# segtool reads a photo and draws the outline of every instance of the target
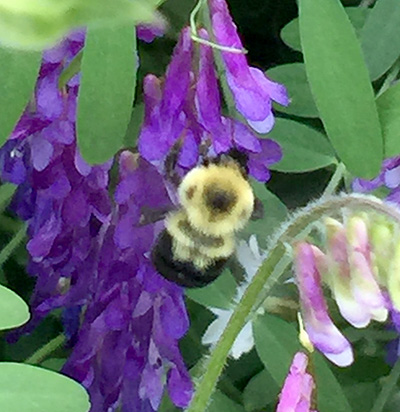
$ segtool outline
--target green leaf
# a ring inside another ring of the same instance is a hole
[[[87,0],[83,1],[77,0],[65,0],[61,1],[47,0],[0,0],[0,41],[8,46],[19,48],[40,50],[50,46],[74,28],[86,26],[91,27],[125,25],[152,20],[154,9],[160,0]]]
[[[375,4],[363,28],[361,35],[361,43],[366,63],[368,67],[371,79],[375,80],[382,76],[393,64],[400,55],[400,38],[399,34],[400,18],[400,2],[397,0],[378,0]]]
[[[258,354],[265,367],[280,388],[287,374],[294,355],[301,347],[298,338],[298,332],[294,326],[275,316],[266,314],[257,317],[253,323],[253,331],[255,342],[255,346]]]
[[[264,209],[264,215],[262,219],[249,222],[243,232],[246,237],[253,235],[256,235],[258,243],[261,248],[265,248],[267,244],[267,240],[272,234],[286,218],[288,212],[286,206],[282,203],[278,197],[267,189],[264,184],[256,182],[252,182],[252,187],[257,198],[262,202]]]
[[[36,81],[38,76],[41,59],[41,53],[20,51],[0,47],[0,77],[2,80],[0,88],[0,145],[2,145],[13,130],[16,124],[33,94]]]
[[[400,155],[400,82],[395,85],[389,88],[378,98],[376,102],[380,119],[382,130],[383,130],[385,158]]]
[[[0,285],[0,330],[5,330],[17,327],[22,325],[29,320],[30,316],[28,305],[24,302],[22,298],[18,296],[15,292],[5,287]]]
[[[271,166],[272,170],[287,172],[303,172],[310,171],[322,168],[336,162],[334,150],[325,135],[314,129],[296,121],[287,119],[277,118],[273,130],[267,135],[282,145],[283,157],[280,162]]]
[[[352,382],[352,384],[343,388],[345,395],[352,407],[352,410],[356,411],[360,410],[365,411],[371,411],[371,408],[377,398],[379,385],[377,380],[376,382]]]
[[[111,158],[123,145],[123,140],[130,120],[136,84],[136,73],[137,67],[136,44],[133,27],[88,29],[82,63],[82,76],[78,99],[77,134],[79,147],[84,158],[90,163],[102,163]]]
[[[243,400],[244,406],[247,412],[258,411],[265,409],[266,405],[277,402],[278,396],[280,389],[267,370],[264,369],[252,378],[247,385],[244,390],[243,395]]]
[[[213,395],[210,401],[210,404],[207,409],[207,412],[220,412],[224,411],[235,412],[245,412],[244,408],[240,405],[233,401],[228,397],[220,391],[217,390]]]
[[[274,103],[274,108],[279,111],[299,116],[308,117],[319,117],[319,114],[314,102],[308,82],[304,64],[300,63],[294,63],[292,64],[287,64],[275,67],[267,71],[266,75],[273,80],[282,84],[287,88],[290,99],[290,103],[289,106],[285,107]]]
[[[302,51],[300,38],[299,25],[299,19],[297,18],[291,21],[286,25],[285,25],[281,31],[281,38],[287,45],[293,49],[298,51]],[[370,9],[362,7],[346,7],[345,10],[356,32],[357,37],[361,37],[361,32],[369,14]]]
[[[318,409],[325,412],[351,412],[352,409],[343,391],[341,386],[330,368],[329,363],[320,353],[315,352],[312,357],[315,368],[315,379],[317,387],[317,391]]]
[[[372,178],[379,172],[383,156],[383,142],[373,90],[369,78],[369,74],[364,62],[360,46],[353,29],[339,0],[301,0],[299,4],[300,8],[300,32],[307,74],[314,98],[329,137],[338,155],[350,172],[357,176],[365,178]]]
[[[10,412],[53,412],[57,409],[57,412],[87,412],[90,407],[89,398],[87,393],[83,387],[73,380],[63,375],[44,369],[30,365],[15,363],[4,362],[0,364],[0,410]]]
[[[236,288],[237,286],[235,281],[229,270],[225,270],[215,281],[203,288],[193,289],[186,289],[185,293],[189,298],[206,307],[214,307],[224,309],[229,309],[231,306],[232,300],[236,292]]]

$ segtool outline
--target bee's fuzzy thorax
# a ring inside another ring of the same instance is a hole
[[[186,212],[191,225],[205,234],[215,236],[220,236],[235,232],[243,227],[249,219],[253,210],[254,204],[254,196],[250,184],[244,176],[242,171],[236,162],[233,161],[222,164],[211,164],[204,166],[200,166],[191,170],[184,178],[179,188],[179,194],[181,205]]]

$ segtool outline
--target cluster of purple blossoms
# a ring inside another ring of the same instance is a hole
[[[172,145],[178,138],[183,137],[184,142],[178,165],[185,169],[189,169],[197,163],[201,143],[211,141],[210,155],[228,151],[233,147],[247,153],[249,173],[258,180],[265,182],[270,176],[268,166],[280,160],[282,155],[279,145],[272,140],[258,138],[248,126],[235,119],[223,116],[212,48],[208,45],[193,42],[191,36],[189,27],[183,29],[163,82],[153,75],[149,75],[144,79],[145,118],[139,141],[139,151],[144,158],[159,168]],[[261,132],[268,132],[273,124],[273,116],[271,106],[271,99],[287,105],[289,101],[284,87],[271,81],[259,70],[249,66],[244,54],[222,51],[222,57],[226,67],[228,81],[238,109],[244,116],[252,127]],[[222,46],[243,48],[224,0],[209,0],[213,31],[217,40]],[[207,41],[210,36],[205,29],[199,29],[199,36]],[[197,45],[199,52],[199,60],[194,59],[194,49]]]
[[[353,189],[357,192],[371,192],[378,189],[382,189],[386,191],[386,201],[393,203],[400,207],[400,157],[397,156],[384,160],[379,175],[375,178],[371,180],[359,179],[360,178],[353,180]],[[388,353],[388,360],[390,363],[394,363],[400,355],[400,309],[398,313],[395,309],[391,312],[392,320],[392,328],[398,333],[399,337],[389,344]]]
[[[9,139],[0,152],[0,167],[2,179],[19,185],[11,207],[28,225],[29,273],[37,279],[31,303],[34,318],[23,331],[29,331],[54,308],[63,308],[65,330],[73,348],[63,371],[81,382],[90,392],[93,412],[112,411],[120,407],[125,410],[157,411],[166,387],[173,402],[180,407],[187,407],[192,395],[192,384],[179,350],[178,343],[189,327],[182,289],[161,277],[152,266],[149,255],[163,222],[141,226],[142,211],[147,208],[156,209],[174,203],[175,199],[163,174],[163,162],[173,143],[183,137],[184,145],[178,162],[182,172],[197,164],[201,143],[211,142],[211,154],[221,153],[235,146],[249,155],[249,173],[261,182],[269,179],[268,166],[282,158],[279,145],[268,139],[259,139],[247,125],[222,115],[218,85],[211,46],[199,45],[199,61],[195,62],[193,50],[195,46],[186,27],[182,32],[163,82],[149,74],[144,81],[145,103],[145,118],[139,141],[139,155],[125,151],[119,156],[120,178],[115,195],[115,207],[110,198],[108,188],[111,160],[104,165],[90,166],[80,156],[75,136],[76,104],[79,87],[79,74],[75,76],[60,91],[58,78],[63,70],[83,47],[84,33],[72,34],[57,46],[45,52],[35,93],[35,104],[27,108]],[[230,75],[229,83],[239,109],[253,127],[260,122],[272,126],[271,98],[287,105],[288,101],[284,87],[271,82],[260,72],[248,66],[244,55],[224,52],[223,58]],[[238,47],[238,36],[224,1],[210,1],[211,16],[215,12],[219,16],[213,23],[216,38],[224,30],[231,35],[217,41]],[[256,103],[243,101],[246,88],[261,96]],[[208,33],[202,28],[199,34],[207,40]],[[252,111],[240,110],[252,106]]]
[[[78,75],[71,79],[63,90],[59,89],[58,79],[63,69],[83,47],[84,33],[78,32],[71,35],[58,46],[44,53],[43,60],[35,93],[35,108],[28,106],[9,139],[0,151],[0,164],[2,179],[19,186],[12,202],[12,208],[22,220],[27,221],[29,240],[27,246],[30,257],[28,272],[38,278],[31,301],[33,312],[33,319],[25,330],[30,329],[53,308],[63,306],[67,308],[77,307],[85,302],[90,293],[91,281],[95,263],[93,257],[97,252],[96,240],[101,226],[110,219],[111,205],[108,193],[108,173],[111,163],[101,166],[91,167],[83,161],[77,149],[75,135],[75,123],[76,101],[79,83]]]
[[[123,152],[120,157],[120,182],[116,190],[115,198],[117,205],[111,224],[106,227],[98,261],[96,288],[93,299],[87,307],[79,339],[63,371],[77,379],[90,389],[93,411],[114,410],[119,403],[127,410],[157,411],[164,392],[165,381],[171,400],[179,407],[187,407],[192,395],[192,382],[180,355],[178,341],[187,331],[189,324],[183,298],[183,289],[159,276],[153,267],[148,256],[160,224],[140,226],[139,221],[143,207],[155,208],[169,204],[169,197],[157,170],[145,160],[129,152]]]
[[[400,254],[400,243],[394,223],[381,215],[360,213],[345,217],[345,224],[328,217],[325,222],[326,234],[326,249],[325,253],[313,244],[302,242],[295,246],[295,269],[305,329],[312,344],[334,363],[340,366],[347,366],[353,362],[353,353],[351,345],[335,325],[329,315],[322,288],[322,282],[329,288],[341,314],[351,325],[357,328],[365,327],[373,320],[385,322],[390,312],[394,320],[400,308],[400,278],[398,273]]]

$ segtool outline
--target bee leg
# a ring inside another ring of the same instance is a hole
[[[251,216],[250,219],[253,220],[258,220],[263,218],[264,216],[264,208],[263,204],[261,200],[257,198],[255,198],[254,201],[253,211]]]
[[[205,139],[207,140],[202,141],[199,146],[199,155],[202,159],[203,163],[203,165],[207,166],[209,163],[208,155],[209,149],[211,146],[211,140],[209,139]]]
[[[167,177],[168,181],[169,181],[176,187],[180,186],[181,181],[181,177],[177,172],[176,168],[181,150],[183,145],[184,139],[181,137],[175,141],[165,159],[164,164],[165,173]]]
[[[144,226],[150,224],[152,224],[165,218],[167,214],[175,209],[175,205],[169,205],[156,209],[154,209],[147,206],[143,206],[141,209],[141,214],[139,220],[139,226]]]

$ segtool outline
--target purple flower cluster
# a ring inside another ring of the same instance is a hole
[[[357,328],[366,327],[373,320],[385,323],[390,312],[394,321],[399,321],[398,316],[400,305],[400,280],[398,273],[400,258],[399,238],[395,224],[380,214],[349,214],[343,223],[330,218],[325,220],[326,236],[325,252],[308,242],[300,242],[295,249],[295,265],[296,277],[299,290],[303,317],[306,331],[312,344],[333,362],[340,366],[347,366],[353,362],[352,346],[335,325],[328,312],[328,308],[323,294],[322,283],[328,286],[342,316],[353,326]]]
[[[28,106],[18,123],[10,138],[0,151],[0,166],[3,180],[18,184],[18,189],[11,206],[21,219],[27,221],[29,240],[27,246],[30,256],[28,272],[38,278],[31,302],[34,318],[27,328],[30,329],[53,308],[63,306],[68,308],[83,304],[89,295],[91,278],[94,268],[94,256],[97,252],[97,238],[101,225],[110,219],[111,205],[107,190],[108,184],[108,173],[111,163],[101,166],[91,167],[83,161],[77,149],[75,135],[75,121],[76,101],[79,81],[78,76],[73,77],[63,91],[59,89],[58,78],[63,69],[83,46],[84,34],[81,32],[72,34],[54,49],[45,52],[35,93],[35,110]]]
[[[381,170],[378,176],[371,180],[367,180],[358,178],[353,181],[353,190],[357,192],[371,192],[380,189],[386,191],[386,200],[400,206],[400,156],[389,158],[383,161]],[[394,364],[400,354],[400,307],[398,310],[392,309],[392,328],[399,334],[399,338],[390,343],[388,351],[388,361]],[[384,247],[382,252],[385,252]]]
[[[88,306],[78,342],[64,370],[84,384],[90,391],[93,411],[113,410],[119,403],[127,410],[154,411],[158,409],[164,390],[165,380],[171,400],[179,407],[188,406],[192,393],[192,384],[180,354],[178,341],[187,331],[189,324],[184,303],[182,289],[158,275],[148,257],[156,232],[160,229],[153,225],[139,226],[139,218],[143,207],[155,207],[169,204],[169,198],[160,175],[155,168],[146,161],[129,152],[122,152],[120,159],[120,180],[115,197],[118,206],[111,224],[106,228],[97,271],[97,285],[93,300]]]
[[[30,255],[28,270],[37,280],[32,298],[33,320],[16,335],[31,330],[51,310],[58,307],[64,308],[64,322],[66,334],[74,345],[72,353],[63,371],[83,383],[90,392],[93,412],[116,410],[119,404],[128,410],[157,410],[166,384],[171,398],[177,406],[186,407],[192,395],[192,384],[180,354],[178,341],[186,332],[189,324],[183,300],[183,290],[158,275],[150,262],[148,255],[161,224],[138,226],[142,206],[156,208],[170,202],[160,174],[146,161],[126,152],[120,156],[120,180],[115,197],[117,207],[113,209],[108,191],[110,162],[100,166],[90,166],[81,157],[77,148],[75,132],[76,102],[79,85],[79,75],[71,79],[63,90],[59,89],[58,78],[63,69],[83,46],[84,35],[80,33],[72,35],[55,48],[45,53],[35,94],[36,109],[27,108],[9,140],[0,152],[0,165],[3,180],[17,184],[18,188],[12,203],[13,210],[28,223],[28,251]],[[84,315],[81,325],[79,320],[82,306]],[[149,186],[155,189],[149,194]]]
[[[182,137],[184,142],[179,161],[181,173],[196,165],[202,143],[212,143],[208,154],[215,155],[235,147],[248,154],[250,175],[261,181],[269,180],[269,165],[280,160],[282,154],[279,145],[272,140],[258,138],[247,125],[222,115],[218,84],[211,46],[193,43],[189,29],[184,28],[163,81],[150,74],[144,80],[145,117],[139,140],[139,155],[124,151],[119,158],[120,178],[112,205],[108,190],[111,161],[99,166],[90,166],[80,156],[75,137],[76,105],[79,86],[79,74],[75,76],[61,89],[58,83],[61,72],[83,47],[84,33],[74,33],[54,48],[45,52],[33,104],[28,106],[7,143],[0,151],[0,167],[2,179],[19,185],[11,207],[28,225],[29,273],[37,279],[31,303],[34,315],[33,320],[24,331],[31,330],[51,309],[63,307],[65,330],[74,349],[63,371],[83,383],[90,392],[93,412],[124,410],[157,411],[166,387],[175,406],[187,407],[192,395],[192,384],[179,350],[178,343],[189,327],[182,289],[161,277],[152,266],[149,255],[156,237],[162,228],[163,222],[142,226],[141,218],[144,208],[158,209],[175,202],[174,195],[166,181],[163,168],[165,157],[176,140]],[[260,72],[248,66],[243,55],[224,52],[223,58],[230,74],[229,82],[238,108],[254,128],[264,131],[272,127],[271,99],[287,104],[286,93],[282,86],[271,82]],[[237,47],[237,33],[224,2],[217,1],[210,4],[211,12],[222,18],[213,22],[216,38],[225,25],[230,36],[217,40]],[[256,104],[244,101],[247,88]],[[202,28],[199,36],[208,40],[209,34]],[[195,60],[194,48],[199,46],[199,60]]]
[[[193,50],[196,45],[191,38],[189,28],[184,28],[182,32],[163,82],[153,75],[148,75],[144,82],[145,108],[145,118],[139,141],[139,150],[142,156],[157,167],[161,167],[164,159],[174,142],[181,137],[185,139],[178,165],[185,169],[189,169],[197,163],[199,151],[199,147],[202,142],[210,141],[212,145],[210,155],[225,152],[234,147],[247,153],[249,158],[248,166],[250,175],[261,181],[267,181],[270,177],[268,166],[280,160],[282,155],[279,145],[270,139],[260,139],[252,132],[250,128],[237,120],[222,115],[218,84],[211,46],[199,44],[199,61],[195,62]],[[233,52],[231,59],[239,58],[238,65],[247,64],[242,55]],[[208,39],[208,33],[202,28],[199,33],[202,38]]]

